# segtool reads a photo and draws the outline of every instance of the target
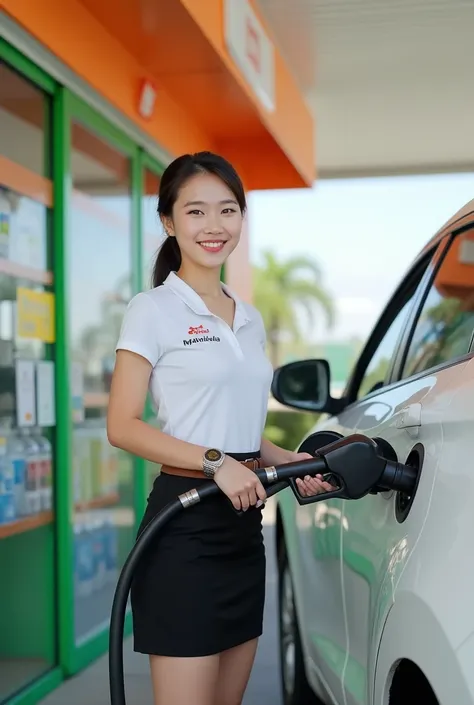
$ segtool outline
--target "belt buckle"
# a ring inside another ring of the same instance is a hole
[[[258,468],[259,470],[259,460],[255,458],[249,458],[244,461],[244,462],[248,463],[251,462],[253,463],[253,467],[251,469],[255,472]]]

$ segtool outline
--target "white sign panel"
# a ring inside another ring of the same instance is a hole
[[[37,419],[38,426],[45,427],[55,426],[55,368],[53,361],[42,360],[37,363],[36,376]]]
[[[248,0],[225,0],[224,7],[224,29],[225,39],[228,51],[261,102],[268,111],[273,111],[275,107],[274,48],[252,8]]]

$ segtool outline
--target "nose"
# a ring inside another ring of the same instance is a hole
[[[204,231],[208,234],[214,234],[214,235],[222,233],[223,229],[220,218],[218,214],[209,214],[206,220]]]
[[[223,230],[222,225],[219,223],[217,218],[210,218],[205,227],[204,230],[208,235],[219,235]]]

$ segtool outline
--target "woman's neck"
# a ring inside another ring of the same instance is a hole
[[[211,269],[207,268],[190,267],[182,263],[177,273],[177,275],[191,287],[199,296],[214,299],[221,297],[224,293],[222,289],[220,277],[220,268],[215,268]]]

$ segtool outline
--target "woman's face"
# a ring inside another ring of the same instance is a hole
[[[164,226],[169,234],[176,237],[181,253],[183,263],[190,262],[199,266],[208,268],[221,267],[237,245],[240,239],[243,218],[237,201],[231,190],[217,177],[211,174],[202,173],[191,177],[181,189],[174,205],[172,219],[164,218]]]

